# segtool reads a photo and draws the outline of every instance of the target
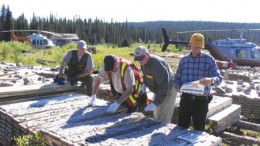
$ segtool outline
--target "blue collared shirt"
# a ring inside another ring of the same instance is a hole
[[[178,68],[176,73],[174,82],[174,86],[179,90],[183,84],[199,80],[206,77],[211,78],[213,78],[213,85],[215,86],[220,85],[220,84],[222,81],[222,77],[213,57],[209,55],[202,52],[197,56],[195,57],[192,56],[191,51],[190,53],[186,55],[180,60]],[[208,87],[205,87],[204,94],[202,95],[208,96],[210,93],[210,86],[206,86]]]

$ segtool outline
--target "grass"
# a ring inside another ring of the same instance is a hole
[[[258,139],[260,139],[260,132],[258,132],[250,130],[245,129],[241,129],[241,133],[242,132],[244,136],[248,136]]]
[[[30,46],[30,44],[14,41],[16,42],[0,42],[0,59],[1,61],[12,62],[17,64],[20,63],[23,65],[42,65],[37,62],[37,59],[54,61],[55,63],[47,64],[44,66],[54,67],[59,66],[62,61],[63,58],[68,50],[77,48],[76,47],[76,43],[70,43],[64,46],[60,47],[58,46],[52,49],[35,49]],[[174,46],[170,45],[169,46],[166,52],[162,53],[161,50],[160,44],[148,44],[138,43],[134,43],[129,47],[118,47],[112,44],[99,44],[95,46],[97,49],[97,53],[92,55],[94,61],[95,69],[93,70],[97,70],[102,66],[104,57],[109,54],[112,54],[118,57],[120,57],[133,61],[133,57],[128,54],[133,53],[133,51],[137,46],[142,45],[147,47],[151,53],[154,53],[160,55],[168,54],[170,52],[180,52],[178,48],[177,50]],[[172,67],[176,69],[179,60],[175,60],[177,61],[169,62]]]

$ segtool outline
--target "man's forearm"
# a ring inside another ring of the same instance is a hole
[[[93,69],[89,69],[84,72],[78,75],[78,78],[81,78],[92,74]]]
[[[61,66],[60,64],[59,72],[58,76],[61,77],[64,75],[63,72],[64,69],[67,64],[65,61],[62,61]]]
[[[93,93],[92,94],[96,95],[99,87],[101,83],[103,80],[103,78],[99,76],[97,76],[94,81],[93,88]]]
[[[128,100],[126,99],[130,97],[129,96],[133,91],[133,86],[128,88],[127,88],[117,101],[120,105],[121,104],[126,100]]]

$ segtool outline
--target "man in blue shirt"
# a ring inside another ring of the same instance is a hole
[[[199,84],[205,86],[203,95],[197,95],[186,93],[182,93],[181,98],[180,104],[179,113],[178,125],[187,128],[189,128],[192,118],[194,128],[195,130],[204,131],[205,127],[206,118],[208,110],[208,104],[211,96],[210,93],[211,86],[216,86],[220,84],[222,80],[219,69],[217,67],[215,61],[212,56],[201,52],[201,49],[204,48],[205,41],[203,35],[199,33],[194,33],[191,38],[189,44],[191,47],[192,51],[181,59],[175,77],[174,85],[179,91],[183,84],[188,83],[195,81],[199,81]]]

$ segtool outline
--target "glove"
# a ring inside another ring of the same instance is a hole
[[[64,81],[61,79],[57,79],[56,83],[59,85],[65,85]]]
[[[111,104],[107,110],[108,113],[114,113],[120,105],[119,103],[115,102],[112,104]]]
[[[78,78],[79,77],[75,76],[71,78],[70,77],[70,81],[71,85],[73,85],[77,84]]]
[[[140,94],[142,94],[146,92],[146,85],[144,83],[141,87],[140,92]]]
[[[156,105],[152,103],[151,103],[147,106],[146,106],[144,110],[146,111],[144,112],[150,111],[154,111],[156,107]]]
[[[96,100],[96,95],[92,95],[91,98],[91,100],[89,104],[91,106],[95,106],[96,102],[95,104]]]

